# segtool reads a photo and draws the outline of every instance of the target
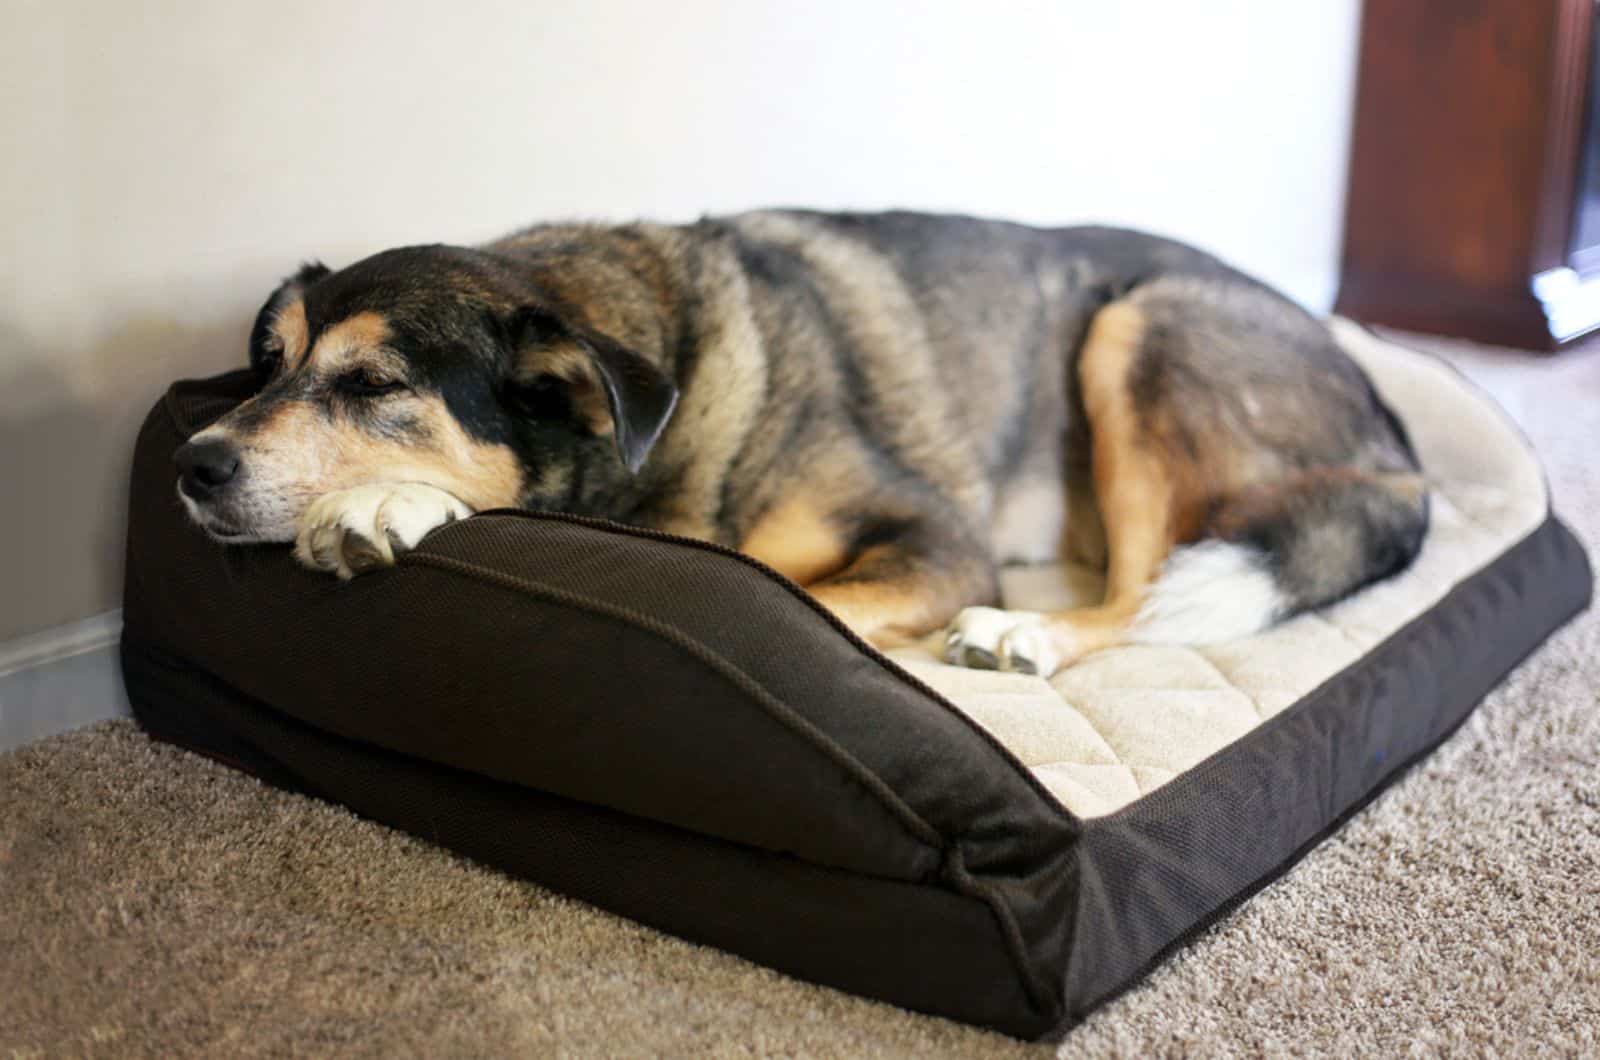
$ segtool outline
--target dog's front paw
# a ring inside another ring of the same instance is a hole
[[[393,565],[397,554],[411,549],[431,530],[472,514],[470,509],[451,494],[432,486],[416,483],[396,483],[361,486],[328,494],[312,502],[300,519],[294,552],[299,561],[312,569],[332,572],[345,579],[372,569]]]
[[[958,614],[947,630],[944,651],[945,661],[970,668],[1010,671],[1048,676],[1055,672],[1061,661],[1050,632],[1045,628],[1042,615],[1034,612],[1008,611],[986,607],[967,607]]]

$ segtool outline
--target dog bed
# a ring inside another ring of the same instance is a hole
[[[251,393],[248,372],[174,385],[143,426],[133,468],[122,660],[131,704],[149,732],[598,905],[807,979],[1025,1037],[1058,1034],[1287,867],[1453,730],[1504,673],[1589,600],[1592,576],[1578,544],[1551,514],[1540,470],[1527,445],[1494,405],[1439,363],[1336,321],[1340,337],[1409,426],[1434,489],[1431,528],[1419,561],[1403,575],[1247,640],[1199,648],[1135,646],[1098,653],[1052,678],[963,670],[939,663],[934,640],[884,656],[862,644],[785,579],[728,549],[570,516],[489,512],[436,531],[395,568],[344,583],[297,568],[285,547],[219,547],[188,524],[174,496],[171,454],[185,438]],[[1098,588],[1085,571],[1032,567],[1005,572],[1008,606],[1059,607]]]

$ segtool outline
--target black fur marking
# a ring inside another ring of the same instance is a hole
[[[527,382],[513,382],[507,386],[507,399],[522,416],[537,420],[568,420],[574,415],[570,394],[567,383],[554,375],[542,374]]]
[[[865,523],[855,532],[853,544],[856,551],[905,539],[917,525],[917,520],[905,517],[879,517]]]
[[[292,275],[284,279],[268,298],[255,317],[248,342],[248,364],[255,371],[263,384],[275,374],[281,365],[285,352],[278,345],[272,330],[278,314],[292,298],[317,281],[330,274],[330,270],[319,262],[306,262]]]
[[[742,262],[752,278],[772,286],[791,302],[803,297],[806,311],[812,323],[827,334],[832,363],[841,382],[839,396],[850,427],[876,465],[885,471],[891,480],[921,477],[900,461],[882,432],[890,425],[875,407],[877,398],[861,366],[861,355],[848,329],[829,305],[816,284],[814,273],[795,253],[767,244],[740,238],[737,244]]]
[[[992,476],[997,475],[1004,477],[1019,465],[1033,440],[1033,436],[1040,428],[1036,423],[1036,403],[1025,396],[1016,414],[1005,419],[1002,425],[1002,436],[992,450],[995,456],[989,469]],[[1050,312],[1042,294],[1035,285],[1036,296],[1030,316],[1028,330],[1022,341],[1030,348],[1046,349],[1050,342]],[[1062,349],[1064,355],[1073,347],[1067,346]]]
[[[1420,461],[1416,454],[1409,432],[1402,422],[1377,392],[1368,379],[1367,385],[1373,403],[1380,418],[1394,438],[1405,461],[1405,466],[1413,470],[1420,470]]]
[[[1369,584],[1388,577],[1407,567],[1421,549],[1430,519],[1427,496],[1412,502],[1375,478],[1358,477],[1344,481],[1313,483],[1306,488],[1287,487],[1277,509],[1226,538],[1260,550],[1280,589],[1292,602],[1286,615],[1335,603]]]
[[[698,325],[704,309],[704,299],[700,293],[705,272],[700,254],[689,255],[686,265],[687,274],[683,292],[676,301],[674,322],[675,340],[668,348],[672,374],[680,389],[687,389],[699,364],[699,356],[704,337]]]
[[[411,413],[390,407],[380,399],[339,395],[334,406],[341,417],[369,435],[404,445],[423,446],[431,440],[433,432],[427,423]]]
[[[580,335],[599,372],[613,420],[614,438],[619,455],[630,474],[638,472],[674,410],[678,399],[678,390],[665,375],[638,354],[599,334],[593,332]]]
[[[302,264],[290,281],[302,288],[308,287],[312,284],[330,275],[332,271],[319,260],[308,260]]]
[[[589,357],[604,391],[613,423],[613,436],[618,454],[630,474],[638,472],[677,404],[677,387],[652,363],[608,336],[563,318],[547,306],[535,304],[519,307],[506,328],[514,349],[519,351],[560,341],[572,341]],[[565,415],[570,422],[572,406],[564,381],[547,374],[526,383],[515,383],[506,390],[515,404],[524,415]]]

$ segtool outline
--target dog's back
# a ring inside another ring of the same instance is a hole
[[[1101,630],[1079,631],[1055,655],[1072,657],[1113,637],[1194,640],[1240,636],[1288,614],[1329,602],[1408,563],[1426,526],[1426,495],[1404,431],[1322,323],[1259,283],[1192,247],[1139,233],[1103,228],[1038,229],[961,217],[773,211],[723,221],[744,279],[767,370],[761,410],[727,478],[719,519],[733,541],[793,567],[848,613],[864,579],[851,558],[891,533],[919,550],[918,602],[882,592],[865,605],[902,631],[926,625],[926,614],[991,593],[995,562],[1054,559],[1069,533],[1086,553],[1099,552],[1108,493],[1127,532],[1110,543],[1111,575],[1129,584]]]

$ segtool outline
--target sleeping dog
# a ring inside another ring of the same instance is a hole
[[[1126,642],[1206,642],[1249,634],[1405,568],[1419,549],[1429,514],[1424,480],[1403,427],[1321,323],[1278,294],[1199,250],[1148,235],[1104,228],[1038,229],[977,219],[904,213],[830,214],[782,210],[703,220],[689,225],[542,225],[481,247],[425,246],[388,250],[336,272],[308,264],[273,292],[256,318],[248,351],[262,390],[178,450],[179,495],[195,521],[220,542],[291,542],[301,563],[344,577],[391,564],[431,529],[478,511],[508,506],[602,517],[733,546],[794,580],[866,639],[887,647],[946,627],[946,658],[964,665],[1048,674],[1090,652]],[[1106,569],[1103,604],[1046,615],[995,610],[999,565],[1059,560],[1063,553]]]

